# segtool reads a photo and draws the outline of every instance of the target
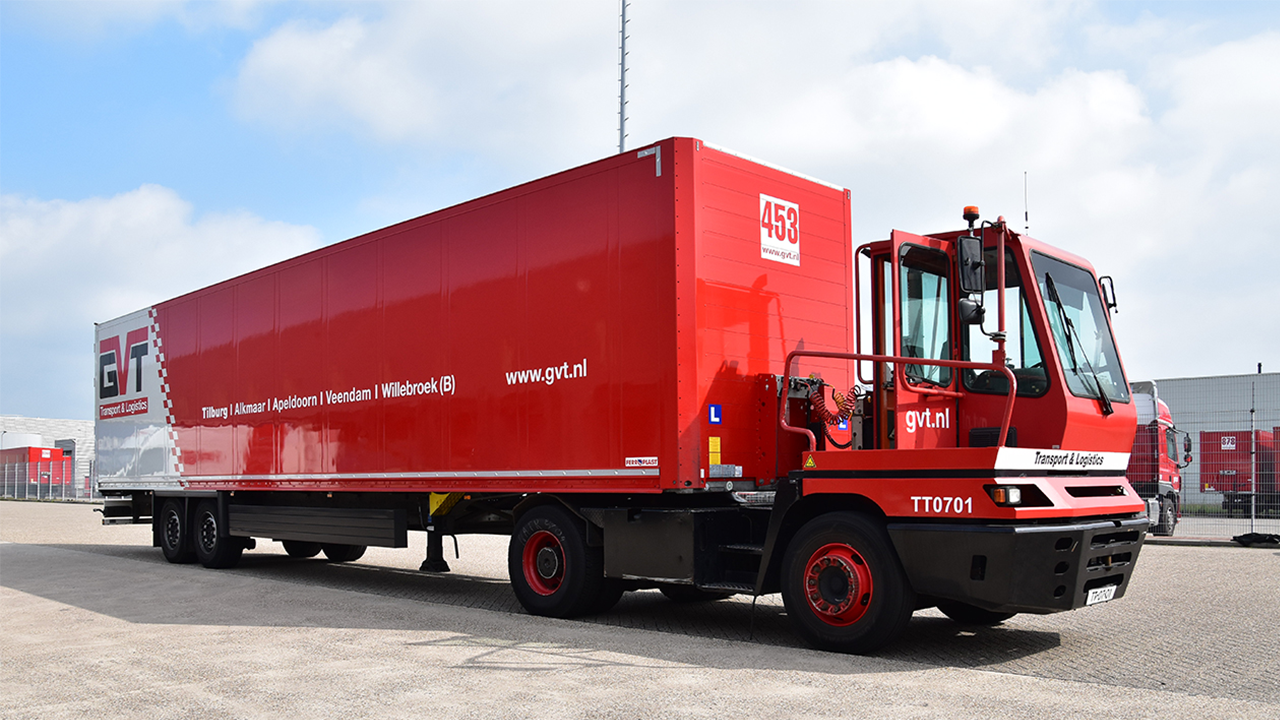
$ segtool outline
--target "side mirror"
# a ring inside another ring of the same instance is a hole
[[[957,239],[958,277],[960,289],[963,293],[981,293],[985,291],[984,264],[982,242],[979,238],[972,236],[962,236]]]
[[[957,309],[959,319],[962,325],[981,325],[984,319],[985,313],[984,307],[970,297],[962,297],[958,300]]]
[[[1188,456],[1188,462],[1190,462],[1190,455],[1192,448],[1192,443],[1191,438],[1189,433],[1184,434],[1184,441],[1183,445],[1184,451]]]
[[[1104,302],[1109,311],[1117,311],[1117,304],[1114,287],[1114,282],[1112,276],[1103,276],[1099,278],[1099,284]]]
[[[1182,467],[1186,467],[1193,462],[1193,456],[1188,452],[1184,457]]]

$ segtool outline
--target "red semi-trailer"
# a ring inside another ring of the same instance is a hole
[[[1136,417],[1096,278],[1088,262],[966,213],[970,229],[927,236],[902,233],[853,249],[850,192],[687,138],[673,138],[373,232],[212,286],[97,326],[97,470],[108,522],[147,522],[167,559],[230,568],[257,539],[280,541],[291,556],[354,560],[369,546],[406,547],[409,530],[427,532],[426,571],[446,571],[441,537],[467,533],[508,533],[511,584],[523,607],[536,614],[565,617],[606,610],[626,591],[654,587],[682,601],[780,592],[799,632],[815,646],[862,653],[894,640],[916,609],[936,606],[960,622],[995,624],[1019,612],[1048,613],[1122,597],[1147,529],[1144,505],[1124,477]]]
[[[1223,431],[1204,431],[1200,432],[1201,454],[1201,489],[1205,492],[1221,492],[1223,496],[1222,506],[1229,517],[1265,514],[1280,510],[1280,486],[1277,482],[1278,440],[1280,433],[1280,427],[1276,432],[1259,430]]]

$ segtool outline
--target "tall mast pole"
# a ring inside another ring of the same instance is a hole
[[[626,117],[626,92],[627,84],[626,80],[627,58],[626,42],[627,38],[627,21],[626,12],[628,4],[627,0],[620,0],[621,13],[620,32],[620,94],[619,125],[619,142],[618,149],[619,153],[625,152],[625,143],[626,133],[625,129]]]

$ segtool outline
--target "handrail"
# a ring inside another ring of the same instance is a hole
[[[858,259],[865,250],[870,263],[871,259],[869,248],[873,243],[865,243],[856,249],[853,256],[854,272],[854,301],[855,305],[854,318],[854,348],[856,352],[861,352],[862,329],[860,303],[861,294],[860,289],[860,281],[861,275]],[[861,367],[860,363],[854,365],[854,376],[860,382],[869,383],[870,381],[862,377]],[[869,271],[869,280],[873,280],[874,266],[870,266]]]
[[[1001,364],[951,360],[917,358],[911,357],[878,355],[862,353],[846,353],[806,350],[793,350],[786,358],[779,402],[779,425],[785,431],[804,435],[809,439],[809,452],[816,451],[816,438],[813,432],[808,429],[790,425],[787,421],[787,405],[785,393],[790,384],[792,363],[796,357],[818,357],[849,360],[857,362],[864,361],[888,363],[895,363],[895,376],[898,364],[924,365],[981,370],[1000,370],[1009,381],[1009,389],[998,439],[998,446],[1005,446],[1011,422],[1012,411],[1017,389],[1017,380],[1011,369]]]

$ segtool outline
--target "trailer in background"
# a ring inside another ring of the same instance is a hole
[[[1245,431],[1202,431],[1200,435],[1201,451],[1201,489],[1205,492],[1219,492],[1223,494],[1222,506],[1229,517],[1261,515],[1280,511],[1280,492],[1277,488],[1277,431]]]

